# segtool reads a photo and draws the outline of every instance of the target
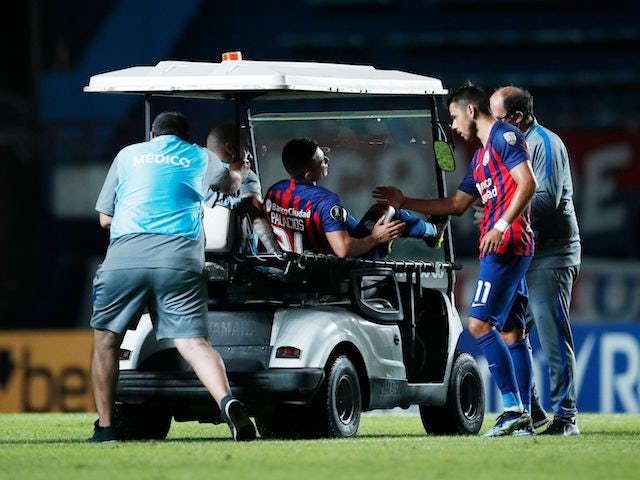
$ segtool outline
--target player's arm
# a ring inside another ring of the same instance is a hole
[[[517,185],[516,190],[509,205],[504,212],[501,218],[497,221],[492,229],[481,239],[480,246],[480,254],[485,255],[495,253],[500,245],[503,243],[503,237],[506,230],[522,213],[526,208],[533,197],[537,187],[537,183],[529,160],[518,164],[510,170],[510,174]]]
[[[380,203],[387,204],[397,208],[401,208],[433,215],[453,215],[458,216],[465,212],[471,205],[475,201],[475,197],[458,189],[453,196],[445,198],[429,199],[423,199],[406,197],[400,189],[392,186],[378,186],[372,193],[374,198]]]
[[[384,224],[384,219],[382,216],[375,225],[370,235],[360,239],[351,237],[346,230],[338,230],[324,233],[334,253],[339,257],[356,257],[369,251],[378,245],[386,243],[399,237],[404,229],[405,225],[402,221],[397,220]]]
[[[537,187],[537,183],[530,162],[526,161],[519,164],[510,170],[510,174],[516,183],[517,187],[511,202],[501,217],[510,224],[522,214],[533,197]]]

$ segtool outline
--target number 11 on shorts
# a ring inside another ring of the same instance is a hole
[[[479,280],[477,283],[477,286],[472,305],[472,307],[475,306],[482,305],[486,304],[490,291],[491,287],[491,282]]]

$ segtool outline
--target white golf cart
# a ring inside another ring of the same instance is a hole
[[[421,240],[404,238],[394,241],[390,255],[383,260],[345,259],[307,252],[267,254],[253,238],[249,221],[235,212],[217,206],[206,213],[210,340],[224,359],[233,392],[247,405],[263,438],[351,437],[357,433],[362,411],[418,405],[425,432],[437,434],[477,434],[484,418],[484,390],[477,366],[471,355],[456,350],[462,327],[453,299],[456,266],[450,234],[438,248],[430,248]],[[331,171],[326,186],[338,193],[353,216],[362,215],[372,202],[370,192],[377,184],[397,184],[411,195],[430,197],[445,196],[444,172],[455,168],[447,136],[448,126],[439,119],[438,108],[446,91],[438,79],[398,71],[380,70],[367,66],[298,62],[249,61],[234,59],[215,63],[164,61],[154,66],[140,66],[92,76],[85,92],[140,94],[145,99],[146,131],[150,131],[151,109],[165,101],[233,103],[237,129],[247,131],[253,143],[254,168],[265,192],[268,186],[287,176],[280,159],[282,148],[292,137],[309,136],[331,149]],[[217,406],[170,341],[156,341],[148,315],[143,315],[136,330],[127,331],[120,354],[117,414],[121,434],[131,439],[165,439],[172,420],[220,423]]]

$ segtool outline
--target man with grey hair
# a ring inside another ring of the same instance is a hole
[[[578,275],[581,258],[581,249],[578,225],[572,197],[573,190],[569,159],[566,147],[558,135],[538,123],[533,113],[533,97],[526,89],[513,86],[499,87],[490,98],[491,111],[498,119],[516,126],[523,133],[529,148],[538,188],[531,202],[531,223],[536,236],[536,248],[533,260],[526,275],[529,288],[529,304],[527,314],[527,332],[536,325],[543,351],[549,366],[551,391],[550,395],[555,414],[552,422],[542,434],[553,435],[578,435],[575,376],[576,362],[574,345],[569,318],[572,288]],[[535,422],[547,418],[545,413],[536,415],[536,408],[532,403],[532,414]]]

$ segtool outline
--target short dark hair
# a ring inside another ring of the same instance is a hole
[[[284,148],[282,154],[282,158],[283,166],[291,176],[303,176],[306,172],[310,170],[313,165],[313,157],[319,147],[316,141],[309,138],[294,138],[287,143]]]
[[[188,140],[189,134],[189,124],[187,119],[183,114],[176,112],[163,112],[156,116],[152,125],[152,131],[154,136],[169,135],[175,135],[184,140]]]
[[[463,108],[470,104],[475,106],[480,112],[486,115],[491,115],[489,100],[489,95],[481,88],[469,82],[451,93],[448,98],[448,105],[455,103]]]
[[[514,87],[510,94],[503,97],[503,104],[505,112],[509,115],[514,114],[517,110],[523,113],[525,117],[534,115],[533,106],[533,97],[527,89],[520,87]]]

